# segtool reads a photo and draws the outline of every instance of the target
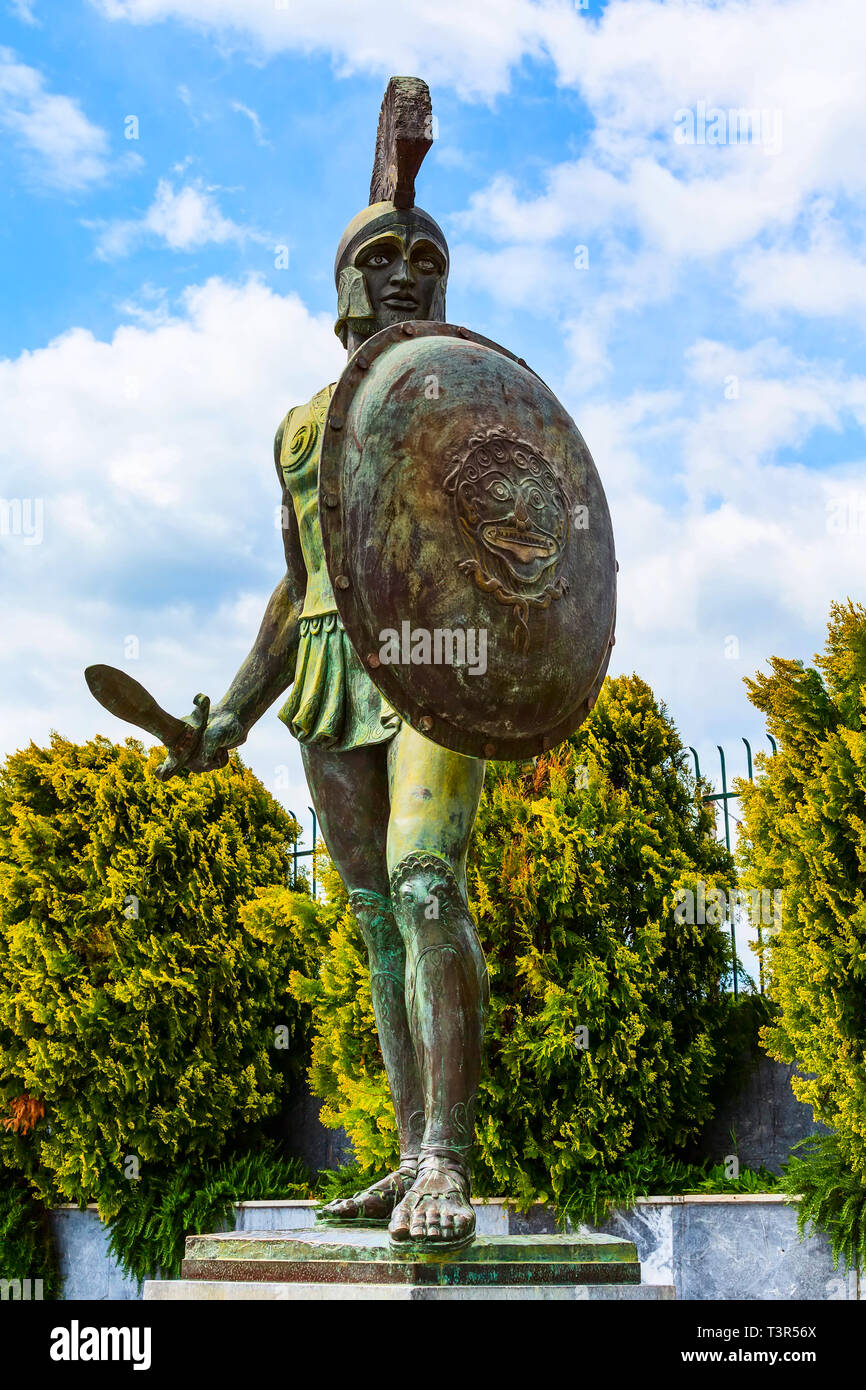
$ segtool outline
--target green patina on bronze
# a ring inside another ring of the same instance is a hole
[[[428,87],[417,78],[393,78],[382,101],[369,206],[351,219],[335,261],[338,334],[350,357],[344,377],[285,414],[275,436],[274,463],[281,492],[284,571],[267,605],[256,640],[221,700],[212,706],[200,695],[186,720],[173,720],[139,687],[104,666],[91,678],[95,695],[112,711],[166,737],[170,749],[161,776],[218,769],[269,707],[292,687],[280,716],[299,740],[308,783],[328,850],[345,884],[369,952],[374,1008],[400,1136],[400,1167],[356,1196],[329,1204],[323,1218],[390,1224],[374,1264],[381,1271],[427,1255],[450,1256],[468,1280],[514,1269],[514,1258],[460,1254],[475,1232],[469,1180],[488,982],[484,959],[467,903],[465,863],[486,767],[479,754],[548,746],[571,730],[594,701],[606,668],[614,617],[613,545],[603,494],[586,447],[560,404],[516,358],[479,336],[444,326],[449,253],[441,228],[414,203],[414,179],[433,136]],[[448,629],[486,617],[518,657],[535,663],[543,677],[535,708],[517,709],[529,667],[497,667],[505,685],[492,693],[501,728],[491,728],[488,708],[462,676],[463,713],[451,690],[425,672],[416,692],[392,685],[360,641],[373,633],[384,576],[375,551],[391,527],[399,562],[386,578],[402,603],[428,617],[429,570],[449,576],[438,611]],[[412,508],[401,503],[392,446],[403,420],[418,450],[401,465],[428,470],[426,487],[415,487],[419,525],[434,496],[442,519],[440,551],[413,532]],[[477,429],[441,443],[449,412],[430,394],[426,414],[416,386],[425,362],[453,397],[471,401],[475,375]],[[510,477],[514,502],[499,516],[480,515],[472,474],[490,455]],[[599,529],[579,552],[571,545],[573,518],[562,509],[578,504],[591,506]],[[587,1261],[571,1253],[543,1266],[584,1280]],[[368,397],[358,387],[367,352],[382,368]],[[355,459],[362,486],[349,514],[344,471]],[[630,1257],[591,1263],[595,1270],[638,1269]],[[376,479],[395,483],[382,511],[376,501]],[[329,568],[324,535],[345,550]],[[398,344],[412,344],[419,356],[403,364]],[[348,441],[349,450],[331,452],[331,435]],[[364,438],[357,431],[352,409],[363,417]],[[532,501],[533,477],[545,495]]]
[[[187,1236],[185,1255],[188,1260],[257,1260],[380,1261],[384,1254],[393,1259],[387,1239],[378,1231],[343,1227],[325,1231],[318,1228],[306,1230],[239,1232]],[[527,1262],[636,1263],[636,1248],[632,1242],[601,1233],[479,1236],[470,1248],[449,1258],[464,1263],[483,1262],[506,1263]],[[434,1251],[429,1258],[437,1258]]]
[[[182,1277],[225,1281],[443,1285],[458,1286],[530,1286],[544,1284],[640,1284],[640,1266],[634,1244],[608,1235],[480,1236],[464,1250],[443,1252],[431,1247],[422,1253],[397,1251],[384,1232],[345,1227],[331,1230],[240,1232],[188,1237]]]

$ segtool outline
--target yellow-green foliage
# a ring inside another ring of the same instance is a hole
[[[779,657],[769,661],[771,671],[748,682],[751,701],[765,714],[779,750],[777,756],[759,759],[760,779],[742,788],[745,827],[740,848],[748,887],[783,891],[782,925],[771,937],[764,954],[771,996],[780,1009],[779,1021],[763,1031],[769,1053],[780,1061],[797,1062],[805,1075],[793,1079],[794,1094],[813,1107],[816,1118],[836,1131],[839,1156],[854,1172],[866,1177],[866,608],[850,603],[833,605],[826,648],[814,669]]]
[[[36,1192],[47,1200],[98,1200],[104,1216],[118,1211],[137,1159],[140,1173],[182,1158],[216,1156],[232,1134],[275,1110],[285,1086],[285,1056],[274,1049],[274,1027],[285,1022],[302,1056],[298,1009],[286,992],[290,968],[303,963],[301,916],[282,910],[283,932],[261,924],[262,908],[251,902],[243,925],[239,908],[259,888],[284,884],[297,825],[235,756],[222,772],[161,783],[153,774],[161,756],[130,740],[120,747],[101,737],[81,747],[55,735],[49,748],[30,747],[9,757],[0,774],[0,1118],[0,1161],[27,1174]]]
[[[732,861],[715,837],[710,812],[696,799],[677,732],[645,683],[634,677],[608,680],[594,712],[568,744],[527,766],[491,764],[470,854],[469,888],[491,974],[491,1003],[478,1122],[476,1177],[480,1188],[509,1194],[523,1201],[567,1194],[585,1173],[614,1167],[630,1151],[657,1141],[669,1148],[685,1141],[709,1115],[709,1088],[722,1067],[721,1019],[727,1014],[719,985],[727,969],[727,944],[719,926],[674,922],[676,888],[731,887]],[[324,1098],[323,1121],[345,1126],[364,1168],[379,1169],[396,1155],[394,1128],[377,1046],[362,942],[342,897],[331,903],[328,948],[317,974],[292,976],[295,994],[312,1004],[314,1029],[312,1089]],[[587,1047],[581,1048],[580,1027],[588,1029]]]

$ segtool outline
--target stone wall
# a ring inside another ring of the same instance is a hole
[[[301,1159],[312,1174],[324,1169],[333,1169],[351,1161],[353,1156],[352,1146],[344,1130],[326,1129],[318,1119],[322,1102],[310,1094],[305,1085],[293,1089],[277,1123],[276,1130],[289,1153]]]
[[[812,1134],[826,1130],[814,1121],[812,1109],[795,1098],[790,1082],[797,1070],[795,1066],[780,1063],[762,1055],[754,1068],[747,1073],[737,1092],[722,1103],[696,1143],[694,1157],[709,1157],[715,1163],[722,1162],[729,1154],[736,1154],[741,1165],[757,1169],[763,1166],[773,1173],[780,1173],[795,1144]]]
[[[846,1272],[834,1262],[824,1236],[797,1240],[797,1210],[779,1196],[735,1195],[728,1197],[707,1196],[640,1199],[632,1209],[614,1212],[600,1229],[633,1241],[638,1251],[645,1283],[674,1283],[678,1299],[768,1301],[805,1300],[851,1300],[860,1298],[860,1281],[856,1271]]]

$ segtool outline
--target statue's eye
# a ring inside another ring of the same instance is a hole
[[[506,501],[510,499],[511,493],[507,485],[502,480],[496,480],[490,486],[488,490],[493,497],[499,501]]]
[[[417,259],[416,264],[419,270],[426,274],[436,273],[437,268],[436,264],[429,258],[424,257]]]
[[[383,253],[375,253],[367,259],[366,264],[371,267],[380,268],[386,266],[391,258]]]

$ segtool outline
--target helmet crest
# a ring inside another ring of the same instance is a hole
[[[438,247],[446,261],[440,292],[437,293],[432,316],[444,321],[449,254],[445,235],[434,219],[415,204],[415,177],[433,141],[433,116],[429,88],[422,79],[411,77],[391,77],[380,110],[369,205],[350,221],[340,240],[335,261],[335,280],[338,291],[338,317],[334,329],[346,346],[350,326],[359,337],[375,331],[376,321],[362,271],[355,264],[355,256],[374,239],[388,233],[397,234],[406,245],[421,235]]]

